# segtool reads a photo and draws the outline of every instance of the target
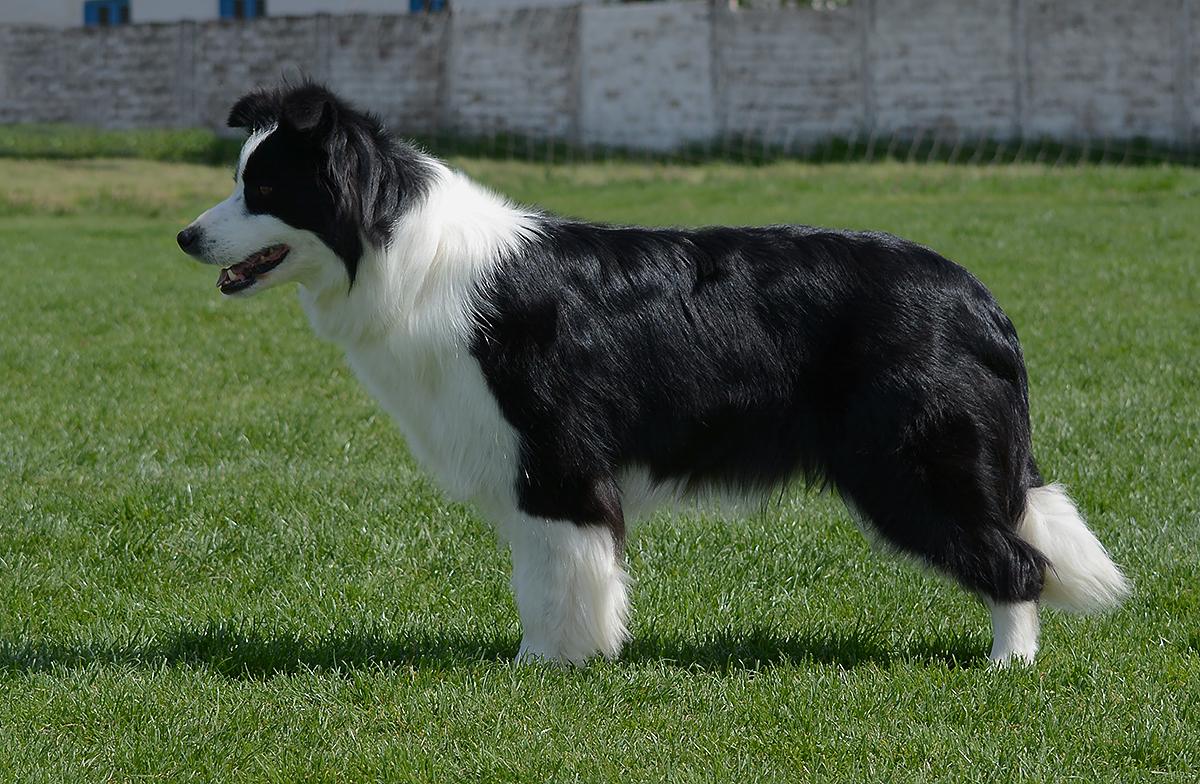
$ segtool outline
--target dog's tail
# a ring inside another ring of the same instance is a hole
[[[1103,546],[1089,529],[1074,504],[1061,485],[1051,484],[1027,490],[1025,509],[1017,530],[1020,537],[1045,555],[1048,561],[1042,598],[1050,606],[1073,612],[1088,614],[1115,608],[1131,593],[1132,586],[1111,559]]]

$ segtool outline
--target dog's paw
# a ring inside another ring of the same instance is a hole
[[[514,661],[518,665],[548,665],[553,667],[564,668],[574,665],[582,665],[583,661],[573,662],[559,651],[551,649],[547,646],[534,644],[527,640],[523,640]]]
[[[992,667],[996,669],[1007,669],[1011,667],[1030,667],[1034,664],[1036,655],[1036,648],[1021,650],[999,650],[993,649],[989,656]]]

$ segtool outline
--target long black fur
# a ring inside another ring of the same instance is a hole
[[[643,467],[656,479],[766,491],[797,477],[832,486],[891,543],[957,578],[965,587],[1000,601],[1035,600],[1041,592],[1045,558],[1015,534],[1028,488],[1042,484],[1031,454],[1026,373],[1014,327],[982,284],[966,271],[926,248],[885,234],[843,232],[799,226],[686,230],[619,228],[546,218],[539,238],[502,264],[479,302],[485,316],[472,346],[505,416],[521,435],[520,505],[531,515],[620,528],[618,476],[623,467]]]

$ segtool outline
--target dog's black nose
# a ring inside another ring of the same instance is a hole
[[[200,231],[193,227],[187,227],[178,233],[177,237],[177,241],[181,249],[186,253],[193,254],[196,249],[200,235]]]

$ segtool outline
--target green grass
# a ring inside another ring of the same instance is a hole
[[[229,163],[236,160],[242,140],[219,136],[211,131],[202,129],[164,129],[100,130],[91,127],[61,124],[0,125],[0,158],[85,159],[99,157],[135,158],[159,161],[211,164]]]
[[[1184,169],[764,165],[756,168],[619,164],[550,168],[498,161],[458,160],[480,179],[520,199],[590,218],[663,224],[800,222],[891,230],[933,246],[972,269],[999,296],[1022,335],[1030,371],[1036,454],[1047,477],[1069,484],[1093,526],[1138,585],[1134,599],[1115,615],[1081,619],[1046,613],[1043,652],[1035,668],[999,672],[988,667],[985,611],[951,585],[872,553],[834,499],[794,493],[747,522],[654,519],[631,536],[635,639],[622,661],[573,670],[511,666],[520,632],[507,587],[507,557],[472,510],[444,501],[411,462],[401,438],[328,346],[315,341],[286,291],[239,303],[219,298],[212,270],[184,262],[173,233],[230,187],[229,170],[131,161],[0,161],[0,740],[0,781],[769,781],[1194,781],[1200,766],[1200,422],[1199,173]]]

